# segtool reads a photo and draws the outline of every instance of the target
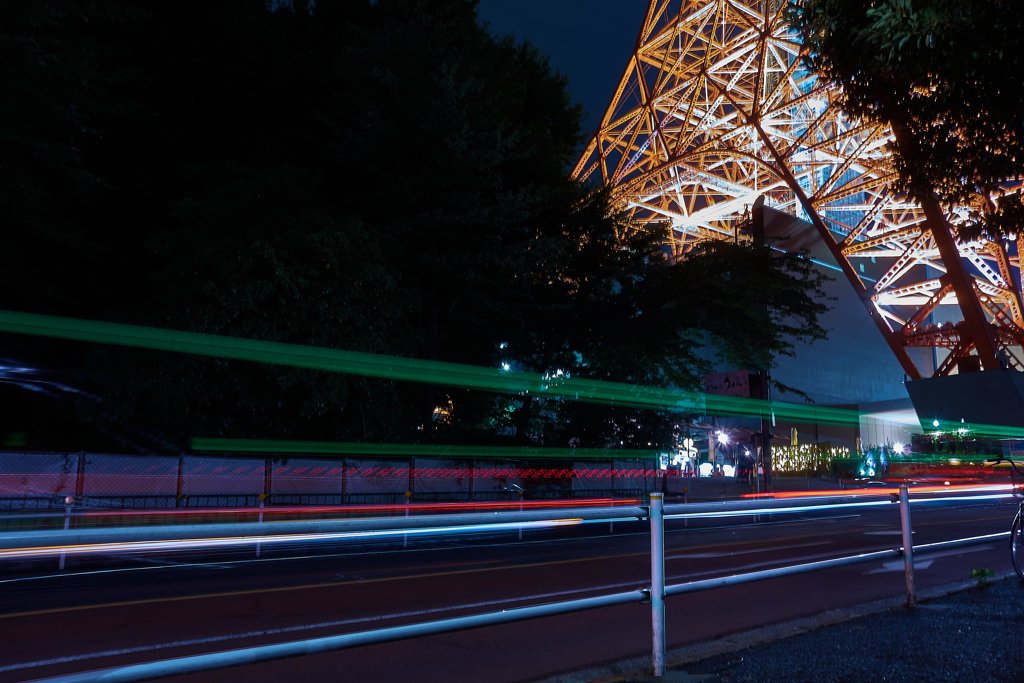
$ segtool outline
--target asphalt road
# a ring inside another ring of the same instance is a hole
[[[465,535],[389,541],[262,548],[258,559],[252,550],[200,554],[187,552],[82,559],[69,557],[62,573],[51,559],[0,567],[0,681],[22,681],[125,664],[363,630],[628,590],[650,584],[649,539],[645,522],[605,522],[534,531]],[[647,605],[629,605],[169,679],[193,681],[520,681],[533,680],[643,653],[650,650],[650,611]],[[817,512],[699,520],[669,520],[666,524],[666,570],[669,584],[900,546],[898,507],[888,505]],[[670,648],[902,593],[905,587],[901,560],[819,571],[668,599],[668,640]],[[913,507],[915,544],[1007,531],[1016,507],[1009,501],[955,501]],[[919,587],[937,586],[969,578],[972,569],[1010,570],[1008,547],[1001,542],[917,557]]]

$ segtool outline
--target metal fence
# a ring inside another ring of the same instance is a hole
[[[612,520],[626,517],[650,520],[651,539],[651,583],[647,588],[607,595],[376,630],[178,658],[47,679],[53,682],[72,683],[146,680],[255,663],[529,619],[631,603],[651,603],[652,622],[652,666],[655,677],[665,674],[665,597],[854,564],[902,557],[905,562],[908,606],[915,606],[913,553],[964,546],[1006,538],[1009,532],[930,544],[911,546],[910,502],[906,486],[901,487],[898,499],[904,547],[754,572],[665,586],[664,517],[686,517],[715,513],[754,514],[850,505],[887,505],[887,500],[866,502],[849,498],[817,501],[810,505],[805,501],[750,501],[739,503],[663,506],[662,493],[652,493],[649,506],[509,512],[502,515],[503,524],[573,519]],[[39,555],[73,552],[109,552],[109,543],[119,543],[126,550],[138,549],[135,544],[175,537],[182,533],[181,528],[148,528],[140,529],[95,529],[37,532],[22,534],[0,534],[0,560],[21,548]],[[372,528],[401,531],[493,522],[494,515],[458,515],[327,521],[259,525],[260,534],[249,538],[249,543],[285,542],[296,534],[325,533]],[[237,542],[238,524],[188,528],[190,542]]]
[[[552,489],[536,491],[448,492],[415,493],[409,496],[404,493],[370,494],[330,494],[308,493],[279,494],[268,497],[258,494],[191,495],[179,498],[172,495],[72,496],[75,508],[106,509],[153,509],[158,510],[188,508],[247,507],[294,505],[305,506],[380,505],[413,502],[424,503],[575,499],[595,497],[614,498],[635,498],[644,496],[647,492],[642,489],[590,489],[586,490]],[[67,503],[67,496],[52,495],[48,496],[0,496],[0,511],[61,510]]]
[[[645,494],[653,489],[657,472],[654,461],[554,462],[544,468],[513,461],[465,461],[418,458],[269,458],[240,455],[185,454],[174,456],[85,453],[33,453],[0,451],[0,512],[63,509],[69,496],[77,508],[169,509],[174,508],[251,507],[282,505],[353,505],[431,502],[540,500],[553,498],[628,497]]]

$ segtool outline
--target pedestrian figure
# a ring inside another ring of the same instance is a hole
[[[743,465],[743,472],[747,480],[748,485],[752,485],[754,476],[754,460],[749,450],[745,450],[742,461]]]

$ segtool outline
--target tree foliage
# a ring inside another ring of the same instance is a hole
[[[101,83],[103,98],[124,103],[123,110],[97,107],[90,120],[97,133],[74,161],[89,177],[104,179],[89,196],[51,191],[52,206],[97,256],[89,269],[48,269],[45,249],[26,249],[23,266],[40,272],[53,292],[75,292],[75,313],[126,322],[295,343],[664,386],[695,387],[716,354],[733,367],[767,368],[798,339],[820,339],[821,277],[798,255],[779,256],[762,247],[710,244],[678,264],[665,258],[659,228],[638,229],[612,210],[607,191],[583,187],[567,178],[581,139],[581,108],[570,99],[566,82],[531,45],[495,36],[479,23],[470,0],[325,0],[267,8],[263,1],[116,4],[124,19],[72,23],[85,39],[108,47],[131,78]],[[108,420],[162,431],[181,445],[191,436],[387,441],[492,442],[673,445],[678,416],[435,388],[224,360],[97,347],[79,359],[86,388],[104,398]],[[13,297],[17,308],[68,312],[63,299]],[[39,138],[68,145],[63,125],[40,120]],[[103,286],[75,288],[83,272]],[[46,180],[38,188],[63,188],[67,182]]]
[[[842,106],[854,116],[892,124],[896,137],[894,156],[901,188],[920,201],[935,194],[946,206],[960,206],[954,221],[966,237],[986,233],[995,238],[1020,232],[1024,223],[1024,205],[1019,191],[1006,192],[1006,181],[1019,180],[1024,172],[1024,82],[1019,75],[1024,67],[1024,4],[1016,0],[792,0],[788,17],[802,37],[809,68],[842,85]]]
[[[567,252],[550,261],[538,261],[529,283],[532,314],[499,355],[513,367],[547,374],[554,381],[563,375],[653,386],[670,386],[700,390],[703,375],[718,363],[737,368],[771,368],[779,355],[793,355],[794,341],[813,341],[826,337],[816,318],[825,311],[822,275],[800,254],[776,254],[768,247],[717,241],[705,242],[680,262],[671,262],[658,247],[666,236],[661,228],[638,229],[622,222],[622,216],[608,215],[605,198],[597,193],[578,206],[561,247]],[[594,447],[616,444],[634,448],[677,443],[682,416],[673,413],[594,406],[548,399],[539,407],[528,396],[515,401],[517,409],[506,423],[523,440],[539,438],[548,443]]]
[[[59,0],[42,3],[1,0],[0,5],[0,169],[0,225],[3,229],[3,244],[0,250],[0,300],[5,304],[83,304],[83,263],[98,264],[102,256],[100,241],[91,236],[75,212],[108,187],[98,169],[86,159],[90,147],[103,137],[97,119],[123,119],[136,113],[132,103],[116,96],[116,88],[139,75],[131,68],[115,63],[125,54],[122,46],[104,41],[105,33],[138,18],[134,6],[114,0]],[[73,279],[48,276],[48,269],[61,269],[79,276],[77,287],[70,284]]]

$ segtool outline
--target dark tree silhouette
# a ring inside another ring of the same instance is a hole
[[[580,186],[567,177],[581,139],[581,108],[570,99],[566,82],[531,45],[495,36],[480,24],[470,0],[323,0],[283,4],[271,12],[262,0],[227,2],[110,2],[101,17],[12,22],[45,46],[72,29],[96,50],[74,67],[105,74],[76,80],[47,62],[38,77],[53,89],[47,100],[5,98],[0,118],[17,162],[37,170],[25,205],[7,185],[2,200],[22,216],[3,237],[21,248],[22,269],[35,277],[12,280],[5,299],[11,307],[217,334],[536,371],[663,386],[695,386],[711,346],[736,367],[765,367],[797,339],[820,339],[820,277],[798,256],[773,257],[763,248],[711,244],[680,264],[665,260],[659,229],[630,226],[610,207],[608,192]],[[629,411],[357,378],[243,362],[98,347],[63,359],[89,393],[103,398],[104,424],[131,423],[184,444],[193,436],[467,443],[506,441],[637,445],[655,439],[670,446],[676,415],[647,413],[642,437]],[[48,246],[29,233],[44,220],[67,221],[66,235],[80,236],[90,263],[75,269],[44,267],[55,259]],[[53,145],[51,162],[22,145],[34,115],[55,102],[67,105],[68,114],[37,121],[41,150]],[[80,150],[72,124],[94,131]],[[451,406],[446,421],[432,419],[436,406]]]

